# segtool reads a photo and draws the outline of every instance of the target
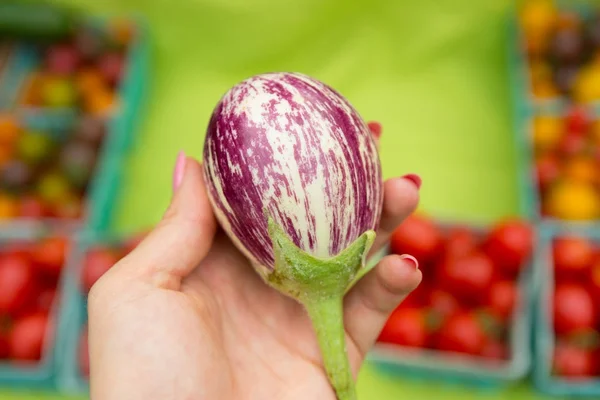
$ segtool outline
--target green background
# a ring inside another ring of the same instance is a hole
[[[477,221],[489,221],[518,211],[516,153],[513,145],[510,96],[506,55],[506,18],[512,10],[510,0],[349,1],[345,0],[110,0],[90,1],[62,0],[96,12],[139,14],[148,22],[152,33],[153,67],[149,99],[136,150],[131,156],[124,177],[125,184],[117,212],[116,227],[121,230],[134,229],[156,223],[169,202],[172,168],[177,152],[181,149],[194,156],[201,156],[204,131],[213,106],[230,86],[252,74],[278,70],[300,71],[324,80],[348,97],[365,119],[377,119],[384,125],[381,147],[382,161],[386,177],[412,172],[420,174],[424,181],[421,192],[423,209],[438,217]],[[430,397],[441,400],[462,399],[538,399],[527,385],[493,391],[467,389],[435,382],[419,383],[381,374],[371,366],[366,366],[359,379],[359,395],[362,400]]]

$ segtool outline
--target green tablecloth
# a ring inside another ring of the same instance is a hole
[[[118,229],[128,229],[153,223],[159,219],[170,198],[171,172],[177,151],[181,149],[194,156],[201,156],[204,131],[212,108],[222,94],[233,84],[252,74],[276,70],[300,71],[325,80],[348,97],[366,119],[378,119],[383,123],[382,158],[386,177],[415,171],[423,177],[422,207],[436,216],[485,221],[516,212],[518,200],[515,158],[511,137],[510,92],[507,79],[505,18],[511,4],[510,0],[441,0],[433,1],[377,0],[356,1],[338,0],[126,0],[81,1],[63,0],[69,3],[83,4],[92,11],[139,13],[149,22],[153,34],[154,76],[151,82],[151,98],[135,153],[131,157],[118,213]],[[461,399],[534,399],[534,393],[525,385],[499,392],[484,392],[432,382],[418,383],[382,375],[370,366],[364,369],[359,380],[360,399],[365,400],[432,398],[440,400]]]

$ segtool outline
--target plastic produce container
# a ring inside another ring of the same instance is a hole
[[[393,375],[400,375],[424,381],[435,379],[448,383],[467,384],[475,387],[492,388],[515,382],[523,378],[529,372],[531,361],[531,311],[530,302],[532,295],[532,269],[528,265],[519,272],[516,282],[517,286],[518,298],[512,313],[508,320],[507,337],[509,342],[507,359],[503,360],[496,360],[479,356],[448,352],[427,348],[411,347],[390,343],[378,342],[368,356],[368,360],[380,369]],[[442,223],[442,232],[454,226],[466,227],[479,236],[484,235],[489,229],[482,226]],[[380,253],[380,257],[390,252],[388,248]]]
[[[56,289],[56,293],[48,311],[51,322],[46,332],[40,361],[25,361],[17,362],[6,359],[0,360],[0,384],[10,386],[33,388],[53,388],[56,376],[58,357],[57,343],[65,321],[63,317],[62,309],[65,305],[65,283],[67,278],[63,268]],[[29,245],[37,243],[56,234],[69,236],[73,232],[61,226],[46,225],[46,226],[27,227],[10,231],[0,231],[0,254],[9,246],[19,243]],[[36,273],[36,279],[39,279],[39,270],[33,268]],[[28,312],[23,311],[23,316],[35,309]],[[18,317],[13,323],[18,324]],[[35,298],[34,303],[40,300]],[[36,292],[35,297],[40,294]]]
[[[82,229],[103,230],[107,228],[110,222],[111,214],[120,187],[124,162],[133,142],[134,135],[147,92],[149,67],[149,50],[146,28],[140,21],[130,19],[128,23],[135,27],[135,33],[125,53],[124,68],[120,82],[115,90],[115,105],[108,113],[93,116],[103,121],[106,127],[106,132],[99,151],[95,168],[86,191],[84,216],[77,221]],[[25,129],[61,136],[67,136],[82,117],[90,117],[89,111],[78,106],[60,107],[51,107],[43,105],[32,106],[23,100],[34,76],[38,74],[44,64],[43,52],[35,42],[13,41],[3,69],[0,73],[0,112],[14,116]],[[23,224],[27,225],[32,222],[16,218],[0,222],[0,227],[14,228]],[[91,19],[86,23],[96,29],[101,29],[112,21],[111,17],[103,19]]]
[[[553,374],[554,350],[558,341],[554,328],[553,305],[555,283],[562,279],[557,279],[554,272],[554,262],[552,245],[555,239],[570,236],[582,237],[594,243],[596,247],[600,247],[600,233],[596,230],[583,227],[545,229],[540,235],[540,249],[534,266],[536,279],[539,283],[539,289],[534,303],[535,307],[535,325],[534,348],[535,360],[534,373],[534,381],[537,388],[544,393],[552,395],[575,397],[584,396],[591,398],[600,398],[600,370],[597,376],[584,379],[570,379]],[[586,287],[585,277],[581,286]],[[596,362],[599,356],[595,355]],[[600,331],[600,326],[595,327]]]

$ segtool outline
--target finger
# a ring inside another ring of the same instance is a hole
[[[416,259],[408,255],[390,255],[383,258],[374,269],[367,274],[348,294],[345,299],[345,323],[346,331],[357,347],[361,360],[374,343],[392,311],[405,299],[408,294],[418,286],[422,278]]]
[[[200,164],[195,160],[181,154],[178,159],[178,165],[174,174],[174,184],[175,192],[171,203],[163,218],[153,231],[125,258],[114,268],[115,273],[133,274],[137,277],[150,281],[157,286],[164,287],[177,288],[182,278],[188,275],[200,262],[207,254],[211,246],[217,226],[208,197]]]
[[[376,143],[377,147],[378,148],[379,148],[380,136],[381,138],[382,130],[382,124],[376,121],[371,121],[366,124],[371,132],[372,136]]]
[[[375,240],[370,253],[372,254],[380,250],[389,240],[392,233],[401,222],[416,209],[419,201],[419,191],[421,184],[421,179],[416,174],[410,174],[399,178],[394,178],[387,180],[384,184],[384,199],[380,223]]]

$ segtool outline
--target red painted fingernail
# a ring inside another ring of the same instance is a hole
[[[405,255],[401,255],[400,258],[405,261],[408,261],[413,264],[415,269],[419,269],[419,264],[417,259],[411,255],[407,254],[403,254]]]
[[[184,169],[185,169],[186,157],[184,151],[179,151],[176,161],[175,166],[173,173],[172,185],[175,192],[180,185],[183,179]]]
[[[374,137],[377,139],[381,136],[382,130],[382,126],[379,122],[373,121],[372,121],[367,124],[369,129]]]
[[[409,180],[414,183],[419,190],[422,184],[422,180],[419,175],[413,174],[409,174],[405,175],[401,178]]]

